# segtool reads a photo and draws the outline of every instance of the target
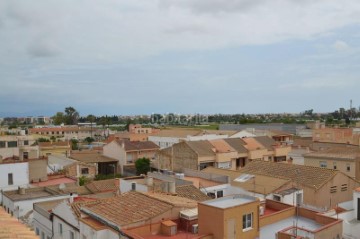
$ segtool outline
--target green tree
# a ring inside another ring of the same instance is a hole
[[[136,171],[138,175],[143,174],[148,174],[146,173],[150,171],[150,159],[143,157],[144,158],[139,158],[135,163]]]
[[[65,116],[63,112],[57,112],[56,115],[55,114],[52,118],[53,122],[55,125],[59,125],[63,123],[67,123],[65,121]]]
[[[86,142],[89,144],[90,144],[95,141],[94,138],[90,137],[87,137],[83,140]]]
[[[46,138],[40,137],[42,138],[38,138],[37,141],[38,142],[50,142],[50,140]]]
[[[90,122],[91,126],[91,139],[93,136],[93,123],[95,122],[96,118],[97,117],[91,114],[90,113],[87,117],[87,120]]]
[[[76,109],[70,106],[71,107],[66,107],[65,110],[65,118],[66,124],[70,125],[77,124],[79,118],[79,114]]]
[[[78,140],[74,139],[71,139],[70,141],[72,150],[78,150]]]

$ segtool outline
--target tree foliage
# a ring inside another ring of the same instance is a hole
[[[143,157],[144,158],[140,158],[135,162],[136,172],[138,175],[143,174],[148,174],[146,173],[150,171],[150,159]]]

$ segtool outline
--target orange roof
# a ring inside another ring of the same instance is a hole
[[[19,238],[34,239],[38,239],[39,237],[35,235],[34,231],[33,231],[28,227],[25,225],[21,223],[15,218],[12,217],[4,211],[4,210],[1,206],[0,211],[0,238]]]
[[[212,140],[208,141],[213,145],[217,152],[221,153],[234,152],[235,152],[235,149],[233,148],[222,139],[218,139],[216,140]]]
[[[249,150],[253,150],[264,149],[264,146],[259,143],[255,138],[244,138],[241,140],[245,141],[246,144],[245,147],[246,148]]]

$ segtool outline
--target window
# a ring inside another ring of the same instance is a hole
[[[81,170],[81,174],[87,174],[85,175],[89,174],[89,169],[87,168],[82,168]]]
[[[59,234],[62,235],[63,233],[63,228],[61,223],[59,223]]]
[[[217,198],[219,198],[223,197],[223,191],[221,190],[222,191],[217,191]]]
[[[17,141],[9,141],[8,144],[8,148],[16,148],[17,146]]]
[[[36,228],[35,233],[36,231],[36,235],[39,235],[40,233],[39,228]]]
[[[212,198],[215,199],[216,197],[214,192],[208,192],[207,195]]]
[[[29,141],[27,140],[25,140],[24,143],[24,145],[29,145]]]
[[[349,172],[350,172],[351,168],[349,163],[347,163],[346,167],[346,171]]]
[[[131,185],[131,190],[134,191],[136,190],[136,183],[132,182]]]
[[[47,236],[47,239],[51,239],[50,236]]]
[[[325,161],[320,161],[320,167],[323,168],[327,168],[327,162]]]
[[[281,199],[281,196],[277,195],[273,195],[273,200],[275,201],[279,201],[280,203]]]
[[[252,228],[252,218],[253,214],[251,213],[243,215],[243,230],[250,229]]]
[[[70,231],[69,233],[70,239],[74,239],[74,232]]]
[[[347,191],[348,188],[347,184],[342,184],[341,187],[341,191]]]
[[[337,186],[334,186],[330,187],[330,193],[336,193],[337,191]]]
[[[0,148],[5,148],[6,146],[6,142],[4,141],[0,141]]]
[[[41,239],[45,239],[45,233],[43,232],[41,232]]]
[[[337,169],[337,165],[336,162],[333,162],[333,169],[336,170]]]
[[[26,152],[23,152],[23,159],[25,159],[25,160],[29,158],[28,154],[30,153]]]
[[[12,173],[8,173],[8,185],[13,185],[13,174]]]

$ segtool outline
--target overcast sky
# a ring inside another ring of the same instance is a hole
[[[143,0],[1,0],[0,5],[0,115],[52,115],[68,106],[74,106],[82,115],[123,114],[178,113],[243,113],[298,112],[310,109],[320,112],[332,111],[340,107],[348,108],[350,99],[357,108],[360,104],[360,0]]]

